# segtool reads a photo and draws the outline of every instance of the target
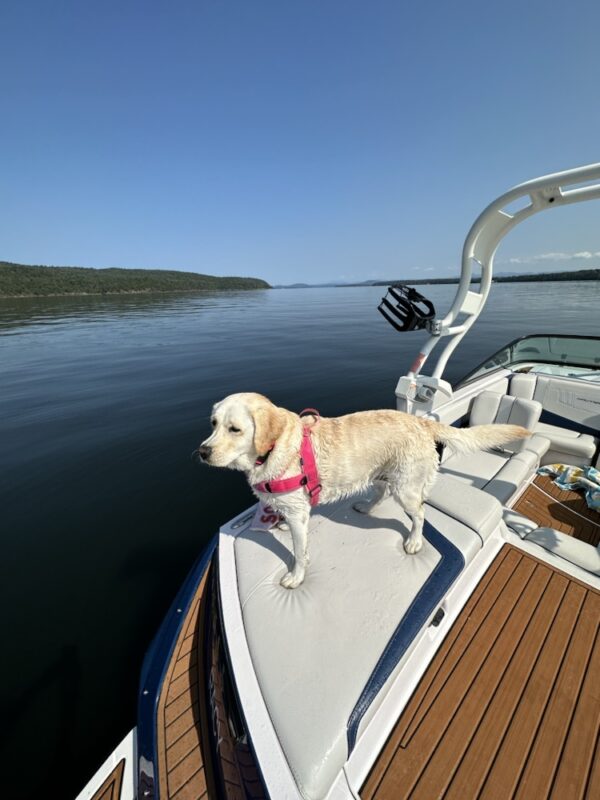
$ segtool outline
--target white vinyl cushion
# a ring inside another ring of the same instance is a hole
[[[486,493],[462,486],[458,486],[452,477],[439,473],[432,489],[426,505],[426,518],[440,530],[445,532],[449,539],[464,552],[464,548],[455,538],[453,534],[453,523],[459,523],[477,534],[483,544],[486,540],[497,527],[502,517],[502,509],[499,503],[490,498]],[[447,518],[437,524],[432,520],[431,508],[441,511]]]
[[[339,518],[323,521],[323,516],[313,515],[309,540],[310,562],[304,583],[294,591],[281,587],[279,582],[291,562],[291,538],[288,532],[267,533],[247,532],[237,537],[235,547],[239,592],[247,640],[257,678],[278,738],[302,794],[312,800],[323,798],[347,757],[347,722],[380,656],[409,605],[440,559],[438,552],[426,542],[418,557],[407,556],[402,547],[401,523],[392,520],[385,528],[380,522],[347,509]]]
[[[490,494],[505,504],[528,477],[533,474],[550,445],[549,439],[539,436],[533,436],[528,438],[508,443],[502,450],[480,451],[471,454],[451,455],[443,460],[441,471]],[[470,427],[482,424],[516,424],[532,430],[539,419],[542,409],[541,403],[525,400],[484,390],[473,402],[469,419]]]
[[[503,520],[508,528],[515,532],[522,540],[533,530],[538,527],[537,523],[531,520],[513,509],[505,508],[503,511]]]
[[[471,454],[459,454],[449,456],[443,463],[441,470],[444,474],[465,482],[479,489],[484,489],[488,482],[494,478],[506,464],[510,455],[495,451],[478,451]]]
[[[549,449],[556,453],[564,454],[565,458],[565,463],[576,464],[590,463],[596,449],[596,442],[592,436],[545,423],[538,423],[536,426],[536,431],[548,438],[551,444]],[[572,458],[576,459],[575,463]]]
[[[542,410],[542,405],[536,401],[523,399],[488,391],[483,391],[474,399],[469,418],[469,426],[494,423],[519,425],[532,431],[539,420]],[[517,440],[504,445],[503,449],[512,452],[518,452],[526,447],[526,440]]]
[[[534,454],[538,461],[548,452],[551,443],[549,438],[545,436],[537,434],[534,435],[525,440],[522,452],[529,452]]]
[[[285,589],[278,583],[291,562],[291,538],[289,532],[244,531],[235,538],[235,556],[239,596],[247,641],[260,689],[289,766],[304,797],[314,800],[324,797],[348,757],[347,726],[353,710],[392,635],[440,559],[440,553],[425,540],[422,551],[416,557],[405,554],[402,543],[411,522],[390,497],[370,517],[356,513],[349,502],[320,508],[311,516],[309,540],[310,563],[304,583],[294,591]],[[460,550],[467,564],[482,546],[482,542],[501,522],[502,508],[492,497],[440,475],[426,509],[426,518]]]
[[[533,530],[524,537],[526,541],[532,542],[591,573],[600,576],[600,553],[597,547],[582,541],[551,528],[540,527]]]
[[[470,485],[481,489],[497,498],[502,504],[506,503],[517,490],[535,471],[539,462],[538,458],[534,452],[528,451],[512,455],[495,452],[480,451],[473,454],[452,456],[446,460],[441,468],[443,474],[451,476]]]
[[[553,385],[550,377],[518,373],[511,377],[509,394],[523,400],[537,400],[551,403],[550,410],[567,418],[572,416],[592,428],[597,420],[593,415],[593,410],[600,408],[600,387],[575,381],[558,381],[556,392],[549,392]],[[592,435],[572,430],[568,428],[537,421],[534,430],[550,440],[550,446],[542,460],[542,464],[559,462],[575,465],[590,464],[596,449],[596,441]],[[592,413],[585,414],[573,404],[582,404],[585,409]],[[586,396],[579,397],[580,393]]]
[[[532,400],[534,399],[536,384],[536,376],[525,373],[517,373],[512,376],[510,383],[510,394],[521,399]]]

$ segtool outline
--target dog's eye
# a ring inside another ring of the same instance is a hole
[[[230,425],[228,430],[233,433],[240,433],[241,431],[241,430],[233,425]]]
[[[216,426],[217,422],[215,418],[214,418],[212,419],[211,420],[211,424],[213,428]]]

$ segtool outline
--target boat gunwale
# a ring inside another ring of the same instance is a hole
[[[154,797],[156,789],[159,785],[158,770],[159,765],[157,719],[159,702],[165,678],[169,668],[177,640],[186,621],[198,587],[212,560],[217,548],[218,535],[214,535],[194,563],[174,599],[157,632],[147,650],[142,665],[138,694],[137,717],[137,763],[138,787],[145,797]]]

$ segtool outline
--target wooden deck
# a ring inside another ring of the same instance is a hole
[[[524,515],[542,527],[550,527],[596,546],[600,541],[600,514],[588,507],[582,492],[565,491],[554,485],[550,476],[537,475],[533,484],[530,485],[513,506],[514,510]]]
[[[510,545],[504,546],[454,624],[398,722],[359,794],[363,800],[456,798],[460,800],[520,798],[524,800],[600,798],[600,637],[600,593]]]
[[[209,575],[208,569],[199,586],[181,630],[164,680],[157,711],[157,728],[158,774],[160,797],[171,800],[198,800],[209,797],[209,786],[213,777],[207,773],[207,761],[203,754],[203,725],[199,695],[200,673],[203,666],[203,659],[199,657],[199,645],[202,640],[200,623],[204,617],[200,612],[207,600],[207,586]]]
[[[125,765],[125,759],[121,759],[114,769],[94,794],[90,800],[120,800],[124,769]]]
[[[210,566],[197,589],[175,645],[162,687],[157,709],[157,736],[159,797],[163,800],[265,800],[264,789],[249,746],[226,673],[225,657]]]

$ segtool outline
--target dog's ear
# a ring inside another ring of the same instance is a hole
[[[253,415],[255,424],[254,445],[256,452],[260,455],[266,454],[282,433],[285,427],[285,414],[282,410],[271,404],[255,408]]]

